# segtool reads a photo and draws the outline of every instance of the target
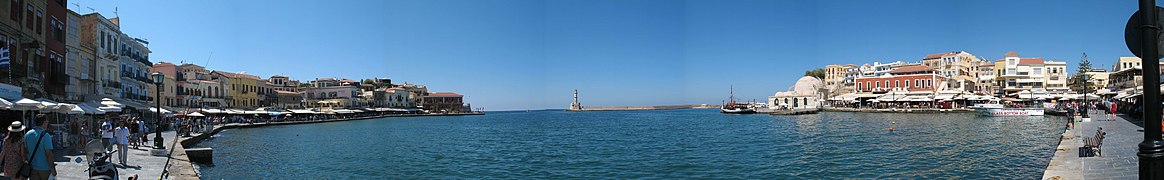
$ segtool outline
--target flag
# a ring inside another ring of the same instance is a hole
[[[9,68],[11,67],[10,58],[10,54],[9,47],[7,46],[0,46],[0,67],[5,67]]]

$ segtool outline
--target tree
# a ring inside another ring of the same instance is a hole
[[[823,80],[825,76],[825,70],[822,68],[818,68],[810,70],[809,70],[805,72],[804,76],[809,76],[817,78]]]
[[[1092,67],[1087,57],[1086,53],[1084,53],[1080,62],[1079,61],[1079,65],[1078,73],[1074,75],[1069,78],[1069,86],[1071,90],[1081,93],[1091,91],[1094,85],[1091,81],[1083,79],[1083,76],[1087,75],[1086,73],[1091,71]],[[1090,79],[1090,77],[1087,78]]]

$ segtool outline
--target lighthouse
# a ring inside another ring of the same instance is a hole
[[[573,96],[573,101],[570,106],[569,111],[581,111],[582,109],[582,107],[579,101],[578,100],[578,93],[577,89],[574,89]]]

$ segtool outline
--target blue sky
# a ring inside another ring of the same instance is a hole
[[[82,14],[95,11],[112,18],[115,6],[121,19],[123,32],[151,41],[152,61],[200,63],[216,70],[241,71],[265,77],[283,74],[302,81],[322,77],[366,78],[389,77],[394,81],[427,85],[431,91],[453,91],[465,94],[467,103],[490,110],[565,108],[571,101],[570,91],[579,88],[584,106],[719,103],[726,98],[729,86],[734,86],[737,97],[761,100],[790,86],[806,70],[830,64],[861,64],[876,61],[918,61],[926,54],[963,50],[988,59],[998,59],[1008,51],[1016,51],[1024,57],[1040,57],[1069,63],[1072,69],[1085,51],[1095,67],[1108,67],[1120,56],[1131,56],[1123,42],[1124,24],[1137,7],[1136,1],[1016,1],[996,0],[974,1],[881,1],[617,0],[536,0],[310,1],[227,1],[70,0],[70,8]]]

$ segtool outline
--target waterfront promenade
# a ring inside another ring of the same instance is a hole
[[[1138,125],[1140,121],[1125,116],[1119,117],[1114,121],[1102,121],[1107,118],[1098,111],[1091,111],[1092,121],[1079,123],[1075,129],[1066,131],[1054,156],[1049,163],[1048,167],[1044,174],[1042,179],[1094,179],[1138,179],[1138,159],[1136,155],[1138,143],[1144,138],[1142,134],[1143,128]],[[1102,148],[1102,156],[1088,157],[1081,157],[1080,149],[1083,145],[1082,141],[1084,137],[1094,136],[1096,131],[1101,126],[1106,133]]]
[[[129,148],[128,161],[129,167],[116,165],[120,179],[124,179],[135,174],[144,179],[155,179],[162,174],[162,170],[165,165],[167,158],[158,156],[151,156],[149,151],[151,147],[144,146],[137,148]],[[87,165],[88,159],[83,154],[71,153],[66,154],[64,149],[54,151],[57,156],[58,179],[88,179]],[[173,156],[176,160],[170,161],[173,170],[176,168],[183,168],[182,164],[192,172],[192,165],[187,161],[182,161],[177,159],[185,159],[183,149],[176,149]],[[166,131],[161,134],[165,140],[165,145],[168,151],[174,148],[175,135],[174,131]],[[198,176],[193,174],[182,174],[172,173],[167,179],[198,179]],[[111,161],[116,163],[118,158],[116,155],[112,157]],[[148,134],[152,138],[155,134]],[[147,144],[153,145],[152,141]]]

